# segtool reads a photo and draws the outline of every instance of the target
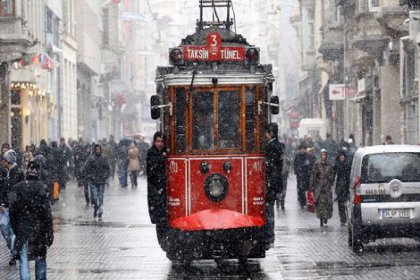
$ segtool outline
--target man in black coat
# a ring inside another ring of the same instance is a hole
[[[148,198],[148,205],[151,222],[156,225],[156,229],[159,242],[161,246],[164,246],[163,237],[166,227],[166,171],[165,162],[166,154],[164,150],[164,145],[163,134],[160,132],[155,132],[153,139],[153,146],[148,151],[146,161],[147,168]]]
[[[340,218],[341,226],[345,225],[347,221],[346,208],[346,203],[349,199],[350,191],[349,192],[351,166],[346,155],[345,151],[341,151],[338,156],[334,168],[337,176],[335,192],[338,205],[339,214]]]
[[[102,218],[103,210],[102,206],[103,204],[105,186],[108,179],[111,175],[111,171],[110,166],[106,158],[102,154],[102,148],[98,143],[94,147],[94,153],[87,161],[84,167],[83,172],[86,178],[90,185],[91,189],[92,200],[94,205],[94,218],[99,217],[100,220]]]
[[[47,247],[51,246],[53,242],[53,229],[52,216],[48,196],[48,189],[46,185],[42,184],[39,180],[41,169],[40,165],[34,161],[31,161],[28,166],[27,176],[26,181],[21,182],[13,187],[10,194],[10,214],[13,230],[16,235],[16,240],[14,250],[14,254],[20,258],[19,267],[21,279],[30,279],[29,260],[34,259],[36,263],[36,279],[46,279],[47,268],[46,263]]]
[[[9,195],[12,187],[24,180],[24,174],[22,170],[18,167],[16,162],[17,156],[14,150],[9,150],[3,154],[2,163],[3,167],[7,170],[7,179],[6,184],[4,184],[3,188],[0,192],[0,211],[4,216],[9,216]],[[8,235],[9,249],[13,252],[14,244],[13,240],[15,238],[11,224],[11,219],[9,219],[8,224]],[[16,262],[13,256],[9,261],[9,265],[15,265]]]
[[[52,148],[46,144],[45,140],[41,140],[41,144],[36,155],[34,156],[34,160],[41,166],[41,170],[40,181],[47,186],[49,190],[49,194],[50,202],[54,204],[53,191],[53,185],[58,179],[57,169],[57,165],[55,159]]]
[[[65,138],[61,137],[63,138],[60,138],[60,144],[58,148],[60,156],[58,160],[59,172],[59,181],[60,189],[65,189],[69,174],[69,170],[68,169],[71,163],[72,153],[71,149],[66,145]]]
[[[9,252],[9,253],[11,260],[13,256],[12,249],[12,238],[9,238],[9,236],[13,236],[13,232],[11,230],[10,219],[9,214],[6,207],[5,208],[6,204],[4,197],[7,197],[8,194],[7,189],[8,189],[7,182],[7,170],[1,166],[0,167],[0,204],[1,202],[0,209],[0,231],[6,242]]]
[[[271,123],[267,125],[265,131],[265,135],[268,142],[266,146],[266,204],[267,226],[266,224],[267,232],[267,238],[268,246],[272,247],[275,238],[274,229],[274,203],[279,194],[282,192],[283,184],[282,175],[284,144],[280,143],[278,139],[278,127],[276,123]]]

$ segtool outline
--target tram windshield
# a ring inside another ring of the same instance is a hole
[[[172,123],[174,134],[172,146],[176,153],[181,154],[185,152],[201,153],[202,151],[225,152],[253,152],[260,148],[260,143],[263,143],[259,136],[261,128],[264,124],[257,113],[257,86],[242,86],[240,87],[200,88],[190,91],[183,87],[178,87],[174,89],[174,95],[172,100],[175,104],[175,110],[174,119]]]
[[[214,108],[213,104],[214,92],[200,92],[193,95],[193,149],[198,150],[209,149],[214,146],[213,131],[214,133]]]
[[[218,95],[218,128],[219,126],[218,140],[219,148],[224,149],[240,149],[240,91],[220,91]]]
[[[241,149],[240,112],[240,90],[235,91],[220,91],[216,94],[212,92],[197,92],[193,94],[193,150],[202,150],[211,149],[215,147],[219,149]],[[217,109],[216,111],[213,104],[217,104]],[[215,125],[217,122],[217,133],[215,130]]]

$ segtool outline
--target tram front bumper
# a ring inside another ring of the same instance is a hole
[[[260,217],[251,216],[242,214],[238,212],[225,209],[209,209],[201,211],[189,216],[176,219],[170,222],[170,227],[186,231],[211,230],[217,230],[254,227],[260,227],[265,225],[264,219]]]

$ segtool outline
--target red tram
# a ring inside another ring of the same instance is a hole
[[[263,148],[265,126],[270,120],[271,114],[278,114],[278,98],[272,95],[272,85],[274,81],[270,65],[259,65],[259,48],[251,45],[240,35],[230,30],[234,22],[228,18],[232,1],[224,1],[200,0],[201,15],[196,33],[186,37],[178,47],[170,49],[169,56],[171,66],[157,68],[157,95],[151,97],[151,113],[153,119],[159,119],[161,129],[165,136],[168,150],[167,157],[167,226],[159,241],[169,260],[233,258],[243,259],[265,257],[266,245],[264,232],[265,222],[265,162]],[[227,21],[208,22],[203,21],[203,11],[206,7],[213,8],[227,8]]]

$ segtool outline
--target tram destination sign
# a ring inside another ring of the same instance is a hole
[[[183,46],[184,52],[184,60],[187,61],[245,61],[245,47],[226,47],[222,46],[222,40],[220,34],[216,32],[212,32],[207,35],[206,41],[207,45],[203,46],[195,46],[191,45]]]

